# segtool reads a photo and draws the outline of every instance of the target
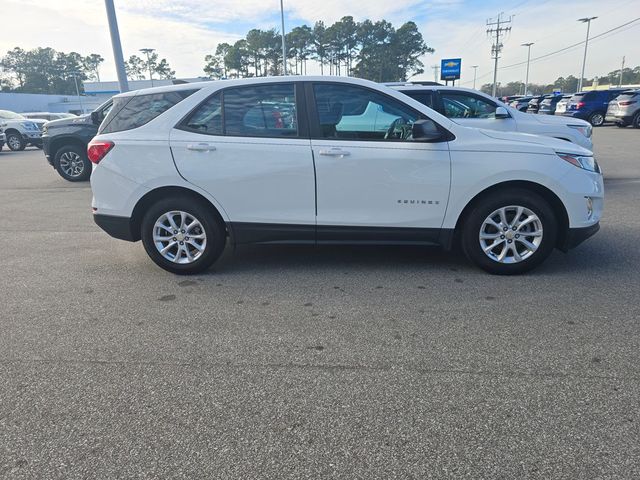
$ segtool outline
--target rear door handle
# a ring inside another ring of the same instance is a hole
[[[319,154],[324,156],[341,157],[349,156],[350,152],[343,150],[339,148],[333,148],[329,149],[323,149],[319,150]]]
[[[215,151],[216,149],[217,148],[213,145],[205,143],[199,143],[197,144],[191,144],[187,145],[187,149],[193,151],[205,152],[208,151]]]

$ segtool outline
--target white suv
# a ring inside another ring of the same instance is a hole
[[[9,148],[14,151],[19,151],[23,150],[30,144],[40,148],[42,147],[42,126],[48,121],[44,119],[28,119],[22,115],[6,110],[0,110],[0,132],[6,136],[6,142]]]
[[[491,273],[510,274],[526,271],[541,263],[555,247],[565,251],[598,231],[603,204],[603,178],[591,152],[572,143],[540,136],[463,127],[397,91],[365,80],[321,77],[273,77],[179,85],[125,93],[115,96],[113,106],[87,150],[94,167],[91,179],[95,222],[115,238],[142,242],[149,256],[162,268],[182,275],[203,271],[218,258],[226,243],[387,244],[430,244],[451,248],[457,240],[470,260]]]
[[[425,86],[410,84],[392,86],[397,90],[417,100],[456,122],[465,126],[504,131],[510,131],[548,136],[572,142],[592,151],[592,127],[590,123],[580,119],[555,116],[529,114],[507,105],[492,97],[479,91],[465,88],[441,86]]]

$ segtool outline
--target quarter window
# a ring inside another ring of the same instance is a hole
[[[134,129],[146,124],[174,106],[197,90],[182,90],[160,93],[131,96],[115,97],[112,106],[101,125],[99,133],[110,133],[127,130]]]
[[[445,116],[449,118],[474,118],[478,119],[495,118],[496,104],[480,97],[471,94],[447,92],[441,92]]]
[[[298,127],[294,84],[256,85],[225,90],[223,95],[224,113],[224,134],[230,136],[293,137],[298,135]]]
[[[369,89],[353,86],[330,84],[315,84],[314,89],[318,120],[323,138],[335,138],[357,140],[410,140],[413,123],[420,118],[420,114],[401,102]]]

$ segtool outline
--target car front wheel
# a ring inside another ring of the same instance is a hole
[[[20,133],[11,133],[7,135],[6,140],[8,146],[10,150],[15,151],[21,151],[25,149],[27,144],[23,137]]]
[[[185,275],[199,273],[209,268],[222,254],[226,239],[224,227],[212,212],[203,204],[190,198],[181,198],[175,197],[162,200],[151,207],[144,215],[141,226],[141,235],[143,244],[148,255],[159,267],[176,274]]]
[[[523,273],[534,268],[543,262],[553,250],[557,237],[557,221],[553,211],[547,202],[537,194],[526,190],[511,190],[490,195],[480,200],[476,204],[465,218],[462,231],[462,246],[467,258],[484,270],[494,274],[509,275]]]
[[[54,167],[61,177],[71,182],[84,181],[89,179],[91,174],[92,169],[91,164],[84,149],[79,146],[73,145],[61,147],[57,152],[54,159]]]

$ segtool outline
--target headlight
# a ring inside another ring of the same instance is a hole
[[[556,152],[559,157],[575,166],[592,172],[601,173],[600,168],[597,162],[593,156],[584,156],[575,154],[567,153]]]
[[[569,127],[577,130],[585,136],[585,137],[590,138],[592,134],[592,126],[590,125],[566,125]]]

